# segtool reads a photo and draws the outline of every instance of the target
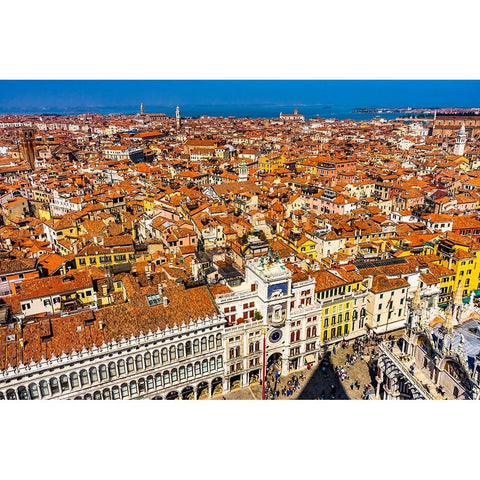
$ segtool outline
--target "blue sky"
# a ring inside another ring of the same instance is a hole
[[[437,80],[306,80],[132,80],[1,80],[0,85],[0,108],[2,112],[41,111],[55,111],[74,108],[92,111],[98,108],[116,107],[120,110],[135,107],[142,101],[148,106],[203,105],[299,105],[340,105],[354,107],[404,107],[429,106],[480,107],[480,81],[472,80],[461,81]]]

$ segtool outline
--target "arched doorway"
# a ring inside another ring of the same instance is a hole
[[[281,353],[277,352],[278,353],[274,353],[268,357],[267,362],[267,369],[271,367],[273,367],[279,370],[281,370],[282,364],[282,357]]]
[[[20,400],[27,400],[29,399],[27,391],[25,386],[22,386],[18,388],[18,396]]]
[[[15,390],[11,389],[8,389],[6,393],[7,400],[16,400],[17,398],[17,396]]]
[[[215,395],[224,393],[223,392],[223,382],[222,378],[218,377],[214,379],[213,380],[211,384],[211,392],[212,396]]]
[[[201,399],[208,398],[209,396],[209,387],[207,382],[201,382],[197,387],[197,399]]]
[[[249,384],[251,384],[258,383],[260,379],[260,370],[258,369],[250,372],[249,373]]]
[[[177,391],[172,391],[174,392],[169,392],[166,396],[166,400],[179,400],[179,395]]]
[[[234,390],[240,388],[241,386],[241,377],[240,375],[236,375],[230,378],[230,390]]]
[[[183,401],[184,400],[194,400],[195,398],[195,394],[194,389],[192,386],[188,386],[184,388],[181,393]]]

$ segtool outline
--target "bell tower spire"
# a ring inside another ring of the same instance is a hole
[[[180,109],[178,105],[176,108],[176,128],[177,132],[180,131],[181,125],[181,118]]]

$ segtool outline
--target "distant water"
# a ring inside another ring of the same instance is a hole
[[[352,113],[355,108],[419,108],[445,107],[468,108],[480,106],[480,81],[472,80],[10,80],[0,80],[0,113],[38,113],[77,114],[86,112],[107,114],[112,113],[134,114],[139,112],[140,102],[144,103],[146,112],[161,112],[174,117],[176,105],[180,105],[182,116],[229,116],[259,118],[278,118],[280,112],[288,113],[297,108],[307,119],[316,116],[331,118],[363,120],[379,116],[375,113]],[[382,118],[395,118],[397,114],[381,113]]]
[[[394,119],[404,114],[398,113],[354,112],[356,107],[352,107],[333,105],[180,105],[182,117],[198,117],[202,116],[225,117],[232,116],[240,118],[279,118],[280,113],[293,113],[295,108],[308,119],[315,117],[345,119],[350,119],[358,121],[375,118]],[[45,115],[49,114],[64,115],[77,115],[85,113],[110,114],[139,114],[138,106],[124,106],[106,107],[78,107],[64,109],[52,108],[46,108],[42,110],[8,111],[0,107],[0,114],[26,114]],[[175,116],[175,106],[158,105],[153,107],[145,108],[145,113],[164,113],[169,116]]]

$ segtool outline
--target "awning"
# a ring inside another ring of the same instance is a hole
[[[315,361],[315,356],[313,354],[309,354],[305,356],[305,363],[307,364],[316,362]]]

